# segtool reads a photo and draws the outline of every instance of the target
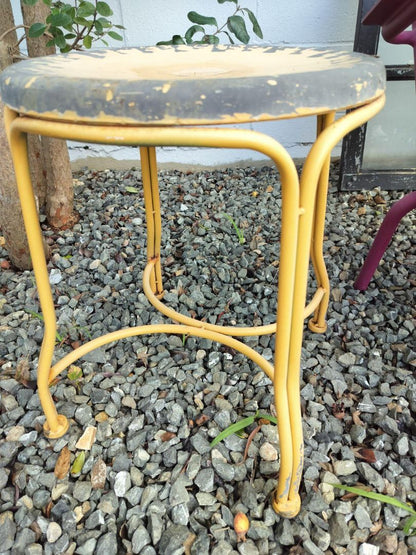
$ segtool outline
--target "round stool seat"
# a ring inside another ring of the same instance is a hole
[[[250,46],[168,46],[137,48],[109,49],[61,54],[28,60],[10,66],[0,76],[1,97],[4,103],[21,114],[52,120],[100,124],[151,125],[191,125],[261,121],[319,114],[362,104],[381,95],[385,87],[385,68],[380,60],[357,53],[315,49]]]

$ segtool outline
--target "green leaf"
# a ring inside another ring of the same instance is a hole
[[[36,38],[42,36],[45,31],[47,27],[45,24],[41,23],[34,23],[30,28],[28,34],[29,38]]]
[[[85,462],[85,451],[81,451],[75,459],[72,465],[71,470],[71,474],[75,475],[80,473],[81,472]]]
[[[102,25],[97,19],[95,22],[95,32],[100,35],[104,33],[104,30]]]
[[[90,49],[92,45],[92,37],[90,35],[86,35],[83,39],[83,44],[86,49]]]
[[[27,5],[32,6],[36,4],[38,0],[23,0],[23,4]]]
[[[238,2],[238,0],[218,0],[216,1],[220,4],[222,4],[226,2],[231,2],[237,4]]]
[[[96,10],[94,5],[90,2],[82,1],[84,2],[81,2],[77,10],[77,16],[82,18],[85,17],[89,17],[95,14]]]
[[[253,423],[255,419],[255,415],[247,417],[229,426],[224,430],[220,434],[214,438],[210,444],[211,447],[214,447],[218,443],[227,437],[242,430]]]
[[[72,22],[72,18],[66,13],[59,12],[61,13],[51,14],[46,18],[46,22],[50,25],[57,27],[60,27],[70,25]]]
[[[172,38],[172,44],[175,45],[179,45],[186,44],[183,38],[179,35],[174,35]]]
[[[122,41],[123,39],[123,37],[119,34],[114,31],[108,31],[108,36],[115,40]]]
[[[105,2],[101,1],[98,1],[96,7],[98,14],[102,15],[103,16],[109,16],[113,15],[113,12],[109,5]]]
[[[341,484],[329,484],[334,487],[365,497],[384,503],[389,504],[402,509],[416,516],[416,510],[412,506],[397,499],[393,497],[382,494],[376,492],[370,491],[365,490],[359,487],[352,486],[348,486]]]
[[[217,20],[213,17],[208,16],[204,16],[194,11],[190,11],[187,15],[188,19],[193,23],[199,24],[202,25],[212,25],[218,27]]]
[[[193,25],[186,31],[185,36],[185,40],[187,44],[191,44],[195,33],[200,32],[205,33],[205,31],[203,27],[199,25]]]
[[[168,41],[159,41],[155,44],[158,46],[165,45],[173,45],[173,41],[172,39]]]
[[[223,31],[223,34],[224,32],[227,36],[231,44],[235,44],[235,43],[231,35],[227,31]]]
[[[125,188],[126,192],[133,193],[140,193],[141,191],[141,189],[135,187],[127,186]]]
[[[239,41],[245,44],[249,42],[250,38],[247,31],[244,20],[241,16],[237,15],[233,15],[228,18],[227,23],[228,28],[236,37]]]
[[[219,43],[219,39],[218,36],[214,35],[210,34],[212,35],[205,35],[204,38],[203,43],[208,44],[217,44]]]
[[[55,35],[54,41],[55,45],[61,50],[65,49],[67,45],[66,41],[63,35],[57,35],[56,37]]]
[[[416,521],[416,515],[411,515],[406,521],[403,528],[403,532],[407,535],[411,534],[410,533],[411,528],[413,528]],[[413,531],[411,535],[415,535],[415,531]]]
[[[96,24],[99,23],[103,28],[107,28],[111,27],[111,22],[107,19],[103,17],[101,17],[96,19]],[[125,29],[123,28],[125,27],[120,26],[115,26],[113,27]]]
[[[262,39],[263,38],[263,34],[257,19],[253,12],[250,10],[246,8],[244,8],[244,10],[248,15],[251,22],[252,23],[253,31],[258,37]]]

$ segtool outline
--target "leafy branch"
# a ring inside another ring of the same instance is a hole
[[[216,0],[220,4],[227,2],[235,4],[235,9],[233,14],[229,16],[224,24],[219,26],[216,17],[202,15],[195,11],[191,11],[186,15],[192,24],[187,30],[183,36],[175,34],[170,40],[157,42],[158,45],[173,45],[186,44],[190,45],[199,44],[218,44],[220,41],[220,35],[225,34],[228,38],[231,44],[235,44],[235,39],[245,44],[249,43],[250,37],[246,25],[245,17],[247,17],[251,23],[253,32],[262,40],[263,36],[261,28],[254,13],[247,8],[243,8],[238,4],[238,0]],[[209,32],[206,27],[215,27],[215,32]]]
[[[122,41],[122,36],[113,29],[125,29],[120,25],[115,25],[107,18],[113,15],[113,11],[106,2],[98,0],[91,2],[84,0],[75,0],[74,5],[57,0],[42,0],[44,4],[50,7],[51,12],[44,22],[35,22],[29,29],[28,34],[29,38],[36,38],[46,34],[49,38],[46,46],[56,46],[62,52],[67,52],[84,48],[90,49],[94,41],[100,41],[109,46],[104,37],[108,36],[112,39]],[[23,0],[23,4],[34,6],[39,0]]]

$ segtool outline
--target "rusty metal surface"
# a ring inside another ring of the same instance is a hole
[[[385,88],[385,69],[379,60],[357,53],[307,48],[280,48],[276,47],[207,45],[191,46],[108,49],[55,55],[21,62],[9,68],[0,75],[1,100],[20,113],[55,120],[145,125],[188,125],[247,122],[289,118],[322,113],[359,105],[379,96]]]

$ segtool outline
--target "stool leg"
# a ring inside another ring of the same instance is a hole
[[[37,380],[38,392],[41,404],[46,417],[44,428],[45,435],[50,438],[56,438],[62,436],[67,430],[69,426],[67,419],[64,415],[58,415],[49,389],[50,371],[56,337],[56,319],[45,256],[43,243],[34,194],[31,181],[28,161],[27,144],[27,134],[17,131],[13,132],[11,125],[17,114],[6,108],[5,119],[15,171],[17,185],[33,268],[36,281],[41,309],[44,321],[45,331],[38,363]]]
[[[311,330],[318,333],[325,333],[327,326],[325,319],[329,301],[330,284],[323,255],[323,242],[328,188],[329,182],[330,156],[328,156],[323,166],[319,179],[316,198],[311,245],[311,256],[318,287],[324,290],[324,294],[308,325]],[[318,117],[317,124],[317,137],[330,125],[335,121],[335,111]]]
[[[354,284],[355,288],[362,291],[366,289],[383,255],[389,244],[391,239],[401,220],[408,212],[416,208],[416,191],[407,194],[392,206],[385,217],[377,233],[372,246],[368,254],[358,277]]]
[[[155,147],[140,147],[140,153],[144,194],[144,198],[146,213],[147,237],[147,261],[156,260],[150,279],[151,288],[154,294],[160,299],[163,294],[163,290],[161,268],[160,258],[161,238],[161,223],[160,200],[158,187],[157,168]]]

